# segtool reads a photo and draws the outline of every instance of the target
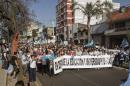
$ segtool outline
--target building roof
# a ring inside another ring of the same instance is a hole
[[[104,33],[104,30],[105,32],[108,28],[108,24],[105,22],[95,25],[92,25],[91,28],[91,34],[100,34]]]
[[[121,10],[115,10],[117,11],[112,12],[111,19],[113,21],[120,21],[130,19],[130,6],[126,7],[124,8],[126,8],[125,11],[126,12],[121,12],[121,11],[122,6],[120,9]]]

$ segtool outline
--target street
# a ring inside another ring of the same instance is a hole
[[[119,86],[122,79],[128,78],[127,77],[127,71],[123,69],[115,68],[111,68],[113,69],[90,69],[74,70],[65,70],[60,74],[53,77],[49,77],[48,75],[43,75],[43,76],[39,74],[38,73],[38,77],[40,81],[42,84],[42,86]]]

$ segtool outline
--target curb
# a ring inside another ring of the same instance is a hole
[[[113,68],[124,70],[128,71],[128,69],[121,67],[113,66]]]

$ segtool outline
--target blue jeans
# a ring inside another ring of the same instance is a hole
[[[29,82],[35,82],[36,80],[36,68],[30,68],[29,71]]]

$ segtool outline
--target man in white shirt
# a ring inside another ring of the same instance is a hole
[[[28,62],[30,62],[29,75],[29,81],[31,85],[32,86],[32,85],[36,86],[37,86],[36,83],[36,62],[37,58],[36,57],[38,56],[34,55],[31,55],[30,61]],[[35,84],[36,85],[34,85],[34,84]]]

